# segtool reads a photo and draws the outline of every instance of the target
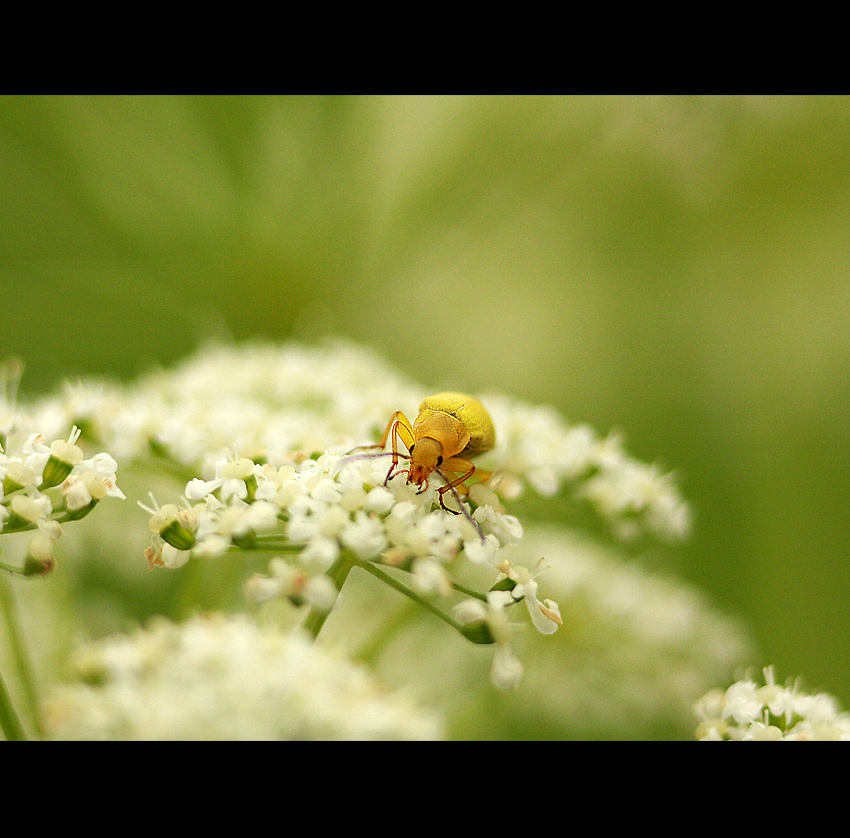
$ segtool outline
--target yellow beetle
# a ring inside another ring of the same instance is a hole
[[[458,489],[465,495],[468,491],[467,482],[476,471],[476,466],[468,460],[493,448],[495,444],[495,429],[491,418],[484,406],[474,397],[458,392],[442,392],[424,399],[419,406],[419,414],[412,425],[402,411],[396,411],[389,420],[378,447],[383,448],[391,437],[393,461],[385,482],[389,481],[398,465],[399,456],[410,459],[407,482],[419,486],[421,492],[427,488],[429,477],[435,470],[447,484],[438,489],[440,505],[448,511],[458,513],[445,506],[443,495],[448,491]],[[488,480],[492,472],[478,470],[481,480]],[[399,438],[408,450],[408,455],[399,452]],[[450,481],[443,472],[460,475]]]

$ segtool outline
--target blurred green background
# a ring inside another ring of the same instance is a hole
[[[850,709],[850,469],[850,101],[845,97],[3,97],[0,104],[0,353],[21,355],[28,363],[23,392],[36,395],[77,374],[116,375],[127,380],[153,364],[177,361],[209,336],[316,339],[337,333],[371,345],[426,386],[500,390],[558,407],[569,419],[624,432],[631,454],[676,469],[697,517],[694,538],[664,560],[751,624],[763,654],[780,676],[802,675],[809,686],[833,692]]]

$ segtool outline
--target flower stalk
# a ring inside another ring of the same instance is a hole
[[[418,605],[462,634],[464,628],[462,624],[448,615],[427,598],[422,596],[412,589],[406,586],[374,564],[369,562],[355,562],[356,565],[410,599]]]
[[[42,731],[41,718],[35,678],[20,623],[16,604],[9,579],[4,574],[0,574],[0,608],[2,608],[10,645],[28,706],[30,716],[36,732],[40,735]],[[15,738],[26,738],[5,686],[0,682],[0,715],[2,719],[4,733],[8,739]]]
[[[7,741],[22,741],[27,739],[26,734],[15,711],[1,674],[0,676],[0,726]]]
[[[359,564],[351,552],[345,552],[332,566],[327,573],[333,584],[338,594],[341,590],[352,568]],[[317,638],[332,608],[326,608],[315,604],[310,610],[303,624],[303,628],[313,639]]]

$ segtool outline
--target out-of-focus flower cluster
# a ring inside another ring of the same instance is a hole
[[[80,429],[74,426],[66,438],[49,439],[31,419],[7,400],[0,402],[0,533],[32,532],[23,566],[19,567],[3,564],[4,569],[31,575],[49,573],[55,566],[53,546],[62,534],[62,524],[86,517],[104,497],[125,498],[116,481],[117,462],[105,451],[86,459],[79,445]]]
[[[529,523],[519,543],[508,545],[499,553],[506,561],[533,569],[541,589],[558,602],[563,623],[551,637],[542,637],[525,623],[514,627],[512,645],[526,672],[518,688],[503,695],[498,704],[464,718],[463,735],[478,738],[515,728],[543,731],[550,738],[677,738],[693,736],[693,704],[712,687],[729,681],[740,667],[756,659],[757,651],[744,621],[721,611],[704,592],[660,568],[625,558],[617,548],[569,528]],[[487,660],[471,664],[469,651],[446,643],[444,636],[421,624],[409,627],[382,656],[375,672],[388,684],[408,656],[418,655],[417,670],[405,680],[420,692],[439,695],[434,704],[457,708],[476,700],[473,686]],[[367,591],[351,591],[346,620],[330,626],[328,641],[343,643],[353,630],[367,636],[381,630],[373,586]]]
[[[134,633],[89,643],[79,649],[74,660],[74,681],[56,690],[47,705],[46,722],[50,737],[59,739],[162,740],[427,740],[443,738],[443,723],[437,714],[422,708],[406,695],[383,691],[364,667],[354,664],[298,635],[261,627],[248,617],[195,617],[180,625],[161,619]]]
[[[766,667],[764,671],[765,684],[760,684],[750,678],[736,682],[726,690],[714,689],[705,694],[694,707],[699,722],[695,736],[702,741],[784,741],[850,740],[850,713],[842,712],[835,698],[827,693],[807,693],[797,684],[780,685],[776,683],[773,667]]]

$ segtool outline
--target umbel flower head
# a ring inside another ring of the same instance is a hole
[[[523,526],[505,507],[522,492],[568,496],[592,510],[618,538],[656,537],[674,541],[686,536],[691,518],[671,476],[628,457],[618,437],[600,438],[586,426],[569,424],[555,412],[496,393],[480,395],[496,426],[496,446],[475,462],[495,475],[488,484],[473,484],[467,497],[445,495],[454,515],[438,503],[439,480],[418,488],[399,476],[388,479],[391,460],[387,454],[349,452],[379,439],[389,417],[399,410],[412,412],[428,392],[412,384],[370,352],[345,342],[320,347],[251,345],[208,348],[174,370],[149,374],[132,387],[82,384],[42,404],[39,416],[48,425],[73,421],[129,462],[159,462],[186,475],[182,499],[149,505],[152,535],[147,557],[151,567],[177,568],[189,561],[214,559],[226,553],[266,551],[274,560],[269,573],[251,578],[246,590],[256,602],[276,595],[311,609],[304,625],[316,635],[349,571],[356,566],[405,595],[475,643],[494,646],[492,679],[501,686],[515,686],[521,670],[512,651],[513,619],[524,612],[530,625],[545,636],[556,632],[563,618],[535,564],[505,563],[501,550],[522,540]],[[458,597],[475,600],[455,611]],[[471,587],[467,577],[483,578],[485,582]]]
[[[391,414],[398,409],[414,411],[428,390],[410,381],[371,351],[339,340],[319,346],[256,344],[209,346],[172,370],[157,371],[126,387],[95,380],[68,385],[61,396],[45,399],[35,410],[44,433],[58,436],[73,424],[86,428],[86,436],[103,444],[120,462],[149,461],[152,453],[167,463],[182,465],[204,480],[218,479],[217,465],[230,457],[235,466],[241,458],[279,466],[329,450],[342,454],[355,446],[377,441]],[[479,463],[499,475],[498,493],[509,498],[530,489],[546,497],[565,493],[583,503],[604,521],[618,538],[630,540],[647,534],[673,543],[689,535],[691,515],[672,474],[629,456],[619,435],[600,436],[587,425],[570,423],[549,406],[529,404],[501,392],[478,393],[497,429],[496,445]]]

